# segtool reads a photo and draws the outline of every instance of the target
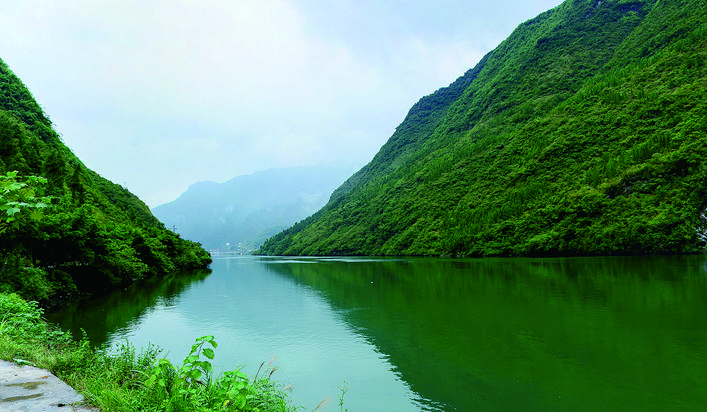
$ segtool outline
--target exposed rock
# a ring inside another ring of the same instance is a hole
[[[96,410],[81,405],[84,399],[79,393],[48,371],[31,366],[23,366],[0,360],[0,411],[27,412],[43,411],[52,412],[95,412]]]

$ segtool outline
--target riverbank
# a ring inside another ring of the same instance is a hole
[[[0,411],[53,412],[65,411],[69,408],[75,412],[97,412],[97,409],[82,406],[84,398],[78,392],[47,370],[21,364],[0,360]]]
[[[273,369],[264,365],[261,375],[251,378],[236,369],[219,376],[213,376],[210,360],[214,358],[218,344],[212,336],[205,336],[196,340],[189,355],[181,365],[174,365],[159,356],[160,350],[154,347],[137,350],[129,344],[124,344],[113,353],[92,348],[86,339],[74,340],[69,333],[56,329],[42,320],[42,311],[35,302],[27,302],[15,294],[0,293],[0,359],[9,360],[21,359],[25,362],[50,371],[84,396],[86,405],[108,411],[138,411],[142,410],[161,411],[186,410],[261,411],[293,411],[298,408],[293,406],[281,384],[269,380]]]

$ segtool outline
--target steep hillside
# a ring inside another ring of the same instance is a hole
[[[701,0],[571,0],[524,23],[458,81],[419,101],[370,164],[347,181],[319,213],[268,240],[260,252],[266,254],[447,255],[552,255],[696,252],[704,249],[707,199],[707,114],[705,66],[707,55],[707,3]]]
[[[176,200],[153,208],[152,212],[168,227],[175,227],[176,231],[186,238],[200,242],[205,247],[211,249],[231,249],[250,250],[257,249],[268,238],[315,212],[325,205],[331,192],[350,175],[352,168],[339,166],[323,166],[315,166],[274,169],[236,177],[224,183],[200,182],[193,185]]]
[[[48,118],[27,89],[4,62],[0,61],[0,181],[2,188],[0,195],[2,218],[0,228],[0,291],[18,291],[28,298],[45,300],[120,287],[140,278],[168,273],[181,268],[205,267],[211,258],[199,245],[183,239],[166,229],[151,213],[146,205],[126,189],[107,180],[87,168],[62,142]],[[44,205],[42,201],[51,200],[49,207],[35,208],[32,213],[26,213],[36,204]]]

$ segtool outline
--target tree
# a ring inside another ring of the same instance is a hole
[[[19,177],[17,171],[10,171],[0,177],[0,246],[0,272],[2,276],[0,280],[0,292],[17,292],[24,296],[32,296],[38,299],[48,299],[54,291],[53,287],[48,280],[46,271],[41,268],[33,267],[23,254],[15,237],[18,230],[9,231],[9,229],[17,229],[23,217],[27,216],[36,221],[43,216],[42,210],[48,207],[52,197],[38,195],[37,190],[46,183],[46,179],[38,176]]]
[[[0,234],[4,233],[22,216],[28,213],[32,219],[39,219],[42,215],[42,210],[48,207],[51,201],[51,197],[47,196],[37,196],[37,188],[41,185],[46,184],[47,179],[37,176],[19,177],[17,171],[10,171],[4,175],[0,175]]]

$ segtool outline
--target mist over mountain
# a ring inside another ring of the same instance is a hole
[[[355,170],[353,166],[333,165],[320,165],[286,168],[277,168],[236,177],[223,183],[209,182],[199,182],[194,184],[174,201],[157,206],[151,210],[160,220],[186,238],[200,242],[206,249],[227,249],[244,251],[257,249],[269,237],[314,213],[327,203],[332,192]]]
[[[258,253],[284,255],[569,255],[703,252],[707,235],[707,104],[704,97],[707,92],[707,2],[700,0],[567,0],[561,5],[519,25],[510,36],[455,82],[419,100],[373,160],[339,187],[323,210],[268,240]]]

